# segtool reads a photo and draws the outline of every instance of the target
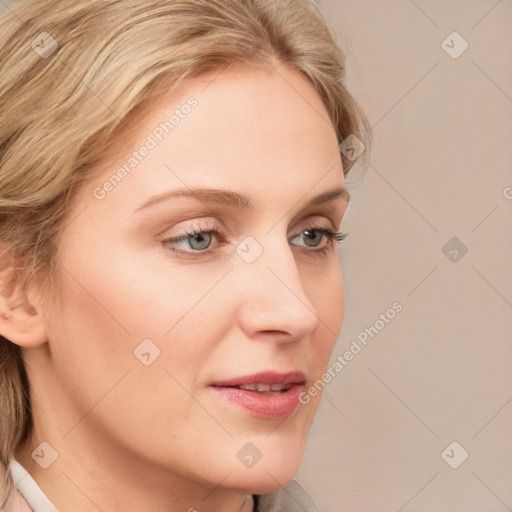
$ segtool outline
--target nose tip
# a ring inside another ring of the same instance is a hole
[[[240,314],[240,323],[247,336],[251,338],[265,335],[282,342],[290,342],[299,340],[309,335],[317,326],[319,319],[314,306],[307,296],[298,277],[290,278],[293,272],[288,271],[284,277],[277,271],[267,265],[265,265],[253,280],[250,288],[247,292]]]

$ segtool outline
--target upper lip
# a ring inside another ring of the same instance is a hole
[[[305,374],[301,371],[296,371],[292,371],[285,373],[280,373],[272,371],[267,371],[245,376],[242,376],[214,382],[210,385],[220,387],[234,387],[244,385],[261,383],[262,384],[305,384]]]

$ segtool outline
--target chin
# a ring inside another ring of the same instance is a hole
[[[299,446],[294,449],[287,448],[281,450],[277,449],[263,453],[262,457],[251,467],[237,467],[230,476],[226,484],[235,489],[241,492],[252,494],[259,494],[271,492],[280,489],[293,480],[300,468],[304,453],[303,446]]]
[[[299,466],[287,471],[263,471],[251,472],[245,475],[238,473],[236,475],[232,474],[229,479],[229,487],[239,492],[247,494],[261,494],[273,492],[282,488],[290,482],[296,475],[300,467],[300,463]]]

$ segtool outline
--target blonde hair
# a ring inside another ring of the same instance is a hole
[[[22,0],[0,17],[0,245],[4,250],[0,264],[15,270],[23,283],[44,271],[46,284],[52,285],[56,258],[55,243],[75,192],[119,140],[119,134],[133,116],[141,115],[151,100],[162,97],[187,80],[231,64],[242,63],[269,65],[274,60],[289,64],[309,79],[324,102],[340,143],[349,135],[357,136],[367,147],[359,159],[367,163],[371,133],[367,119],[345,85],[345,57],[323,17],[305,0],[58,0]],[[20,347],[0,336],[0,463],[7,468],[18,445],[31,435],[31,424],[29,385]],[[355,163],[340,152],[345,174]],[[3,488],[12,488],[12,479],[7,471]]]

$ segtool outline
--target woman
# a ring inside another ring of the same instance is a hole
[[[305,491],[293,479],[300,466],[306,440],[320,397],[305,396],[311,385],[321,379],[343,322],[344,292],[336,245],[344,237],[337,231],[349,199],[344,178],[368,141],[368,122],[344,85],[344,58],[322,18],[303,0],[59,0],[22,0],[0,20],[0,244],[0,383],[0,459],[5,470],[2,502],[6,510],[63,511],[270,511],[317,510]]]

